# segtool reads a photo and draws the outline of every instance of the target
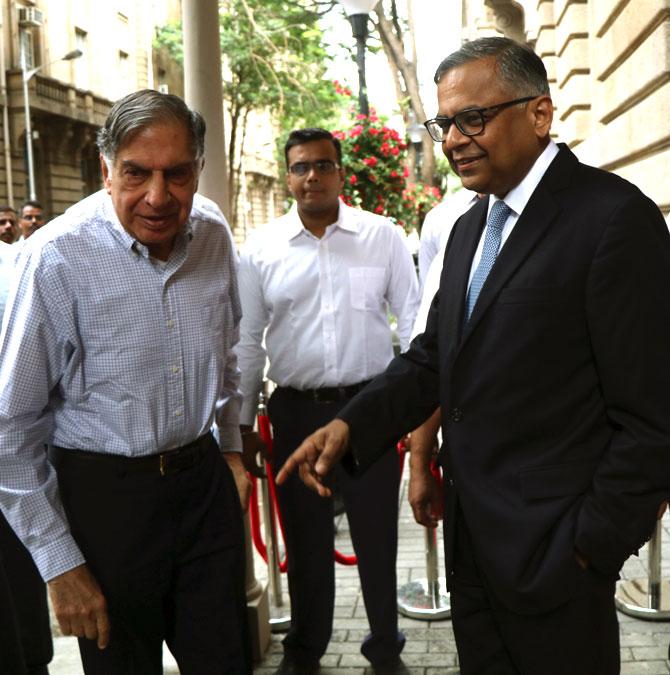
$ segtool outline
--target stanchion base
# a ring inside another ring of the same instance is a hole
[[[449,595],[446,590],[445,577],[438,577],[439,590],[436,594],[431,592],[427,578],[416,579],[398,588],[397,601],[398,611],[407,617],[424,620],[440,620],[449,618],[451,614]]]
[[[289,630],[291,623],[290,607],[285,606],[279,607],[274,606],[270,602],[269,613],[269,622],[271,633],[279,633],[286,632]]]
[[[660,606],[652,609],[648,588],[648,578],[638,578],[618,582],[615,597],[615,602],[617,609],[626,614],[644,620],[670,620],[670,580],[662,580],[660,584]]]

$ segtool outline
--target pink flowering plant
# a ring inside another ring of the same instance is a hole
[[[442,198],[442,193],[438,187],[428,185],[420,183],[407,183],[402,195],[403,207],[405,211],[412,214],[412,220],[411,224],[419,231],[419,226],[422,222],[427,212],[440,202]]]
[[[418,230],[423,213],[440,200],[441,196],[439,189],[408,182],[409,172],[407,165],[407,146],[398,131],[386,125],[384,121],[372,110],[369,116],[357,114],[349,128],[333,132],[342,144],[343,164],[346,173],[342,197],[346,204],[388,217],[409,231],[414,227]],[[335,82],[336,92],[344,97],[353,97],[350,90]]]

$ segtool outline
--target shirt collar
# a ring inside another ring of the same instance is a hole
[[[537,159],[522,181],[503,198],[505,202],[517,216],[521,214],[531,197],[549,166],[559,151],[557,144],[551,138],[548,145]],[[489,213],[494,202],[499,200],[492,195],[489,201]]]
[[[359,232],[359,225],[357,213],[357,209],[346,206],[340,198],[339,203],[337,220],[326,228],[326,236],[330,230],[328,228],[337,228],[355,233]],[[299,235],[308,233],[301,220],[297,208],[297,202],[294,202],[289,212],[290,217],[287,232],[289,239],[293,239]]]
[[[147,247],[137,240],[124,228],[119,219],[112,202],[110,194],[105,196],[107,197],[103,202],[103,212],[104,216],[103,221],[111,230],[113,235],[122,245],[126,249],[139,254],[147,258],[149,257],[149,252]],[[192,239],[194,235],[193,225],[192,221],[193,217],[191,213],[186,224],[177,238],[175,242],[175,249],[182,240],[186,246]]]

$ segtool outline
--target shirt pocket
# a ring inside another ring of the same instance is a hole
[[[384,301],[385,279],[385,268],[381,267],[353,267],[348,270],[349,274],[349,280],[350,302],[352,308],[358,310],[372,310],[380,308]]]
[[[204,299],[202,303],[193,307],[193,309],[196,313],[193,319],[195,325],[200,324],[206,334],[220,336],[229,326],[229,315],[232,309],[230,305],[229,299],[222,294]]]

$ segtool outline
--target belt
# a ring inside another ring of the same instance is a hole
[[[145,473],[154,473],[166,476],[178,474],[197,465],[214,445],[211,431],[207,433],[186,445],[157,454],[138,457],[131,457],[53,446],[50,453],[50,457],[55,467],[74,463],[78,463],[90,466],[96,465],[102,468],[106,467],[126,475]]]
[[[282,392],[291,397],[310,401],[318,403],[330,403],[346,401],[352,398],[366,386],[372,380],[367,380],[355,384],[336,387],[327,387],[312,389],[296,389],[292,387],[277,387],[277,390]]]

